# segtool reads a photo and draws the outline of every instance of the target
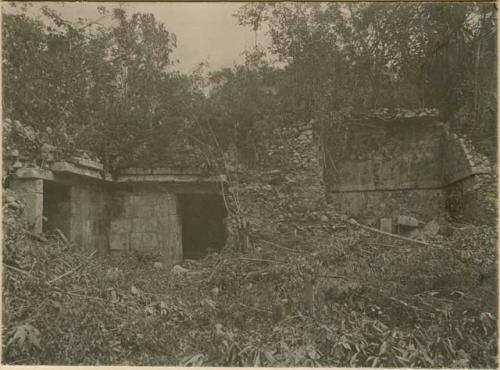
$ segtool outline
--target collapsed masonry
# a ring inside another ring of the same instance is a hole
[[[315,123],[290,125],[282,128],[271,127],[257,143],[261,161],[253,168],[247,169],[238,175],[239,181],[232,185],[239,198],[239,208],[249,224],[248,233],[258,245],[258,239],[283,243],[285,239],[292,243],[325,243],[335,234],[346,217],[352,217],[364,224],[396,233],[430,224],[435,229],[435,222],[451,216],[457,221],[478,224],[496,224],[496,174],[486,158],[476,152],[468,141],[450,132],[447,124],[441,122],[437,110],[422,109],[413,111],[375,112],[352,117],[345,125],[350,129],[346,140],[338,151],[339,139],[330,133],[319,138]],[[228,166],[235,169],[240,161],[236,160]],[[233,230],[238,228],[238,221],[233,219]]]
[[[102,166],[92,161],[57,162],[49,170],[36,168],[19,168],[11,185],[26,206],[24,216],[36,233],[58,228],[78,245],[101,251],[121,252],[132,251],[153,256],[168,263],[178,263],[184,258],[199,258],[210,249],[218,250],[225,244],[241,244],[242,218],[248,228],[245,232],[252,242],[259,239],[272,240],[281,235],[301,236],[312,243],[314,235],[320,236],[336,227],[331,221],[340,214],[355,218],[362,223],[392,231],[398,223],[409,226],[417,220],[425,223],[447,213],[467,222],[492,224],[496,222],[496,177],[487,159],[476,153],[467,141],[449,133],[447,125],[439,121],[437,112],[430,110],[396,112],[392,115],[376,113],[355,118],[349,124],[351,134],[339,155],[332,161],[328,147],[336,145],[330,136],[319,140],[312,124],[291,125],[284,128],[269,127],[269,131],[260,133],[266,138],[258,142],[259,162],[254,168],[242,168],[240,161],[232,155],[226,162],[227,175],[210,176],[199,171],[160,169],[149,170],[131,169],[122,171],[116,178],[102,177]]]

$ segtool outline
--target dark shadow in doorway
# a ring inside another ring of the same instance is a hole
[[[222,197],[217,194],[184,194],[179,196],[179,208],[182,221],[182,234],[183,258],[188,259],[198,259],[206,256],[209,250],[219,250],[224,246],[226,239],[226,232],[223,221],[227,214]]]

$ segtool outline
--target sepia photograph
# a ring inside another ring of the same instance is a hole
[[[498,368],[497,172],[497,3],[488,2],[35,2],[2,2],[2,351],[2,365],[174,366],[197,367]]]

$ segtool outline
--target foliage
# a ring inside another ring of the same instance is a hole
[[[24,232],[15,207],[4,208],[4,230],[8,230],[8,240],[4,243],[3,336],[3,362],[11,364],[47,364],[228,366],[475,367],[494,367],[496,363],[496,279],[482,276],[484,261],[494,261],[496,235],[493,228],[468,226],[466,230],[455,229],[449,237],[438,236],[435,242],[444,245],[444,249],[417,247],[348,226],[335,232],[334,238],[315,223],[305,238],[288,241],[277,235],[271,241],[255,240],[253,250],[245,256],[230,250],[209,255],[200,261],[184,261],[185,273],[165,268],[152,268],[152,261],[139,261],[132,256],[117,258],[91,256],[70,243],[57,232],[48,236],[48,242],[40,242]],[[6,245],[11,253],[6,259]],[[495,274],[494,264],[488,268]]]
[[[324,3],[307,4],[297,3],[258,4],[243,5],[238,14],[241,25],[250,25],[255,29],[266,26],[272,42],[269,52],[278,56],[285,64],[284,69],[288,82],[287,97],[293,99],[293,105],[301,108],[303,122],[315,117],[319,122],[328,121],[335,112],[349,109],[364,110],[382,108],[408,108],[433,107],[441,109],[445,119],[450,119],[455,130],[472,134],[483,150],[495,159],[493,148],[496,135],[496,12],[493,4],[404,4],[360,3],[356,4]]]
[[[172,62],[170,56],[176,45],[176,39],[163,24],[157,22],[152,14],[138,13],[128,16],[120,7],[110,11],[104,8],[98,8],[103,17],[95,22],[82,19],[74,23],[67,21],[49,7],[45,7],[43,22],[29,17],[25,14],[4,12],[3,23],[4,115],[39,130],[51,129],[60,136],[68,137],[72,140],[54,140],[54,144],[66,148],[89,149],[98,154],[109,171],[122,164],[153,166],[179,149],[172,147],[181,140],[177,138],[189,115],[185,108],[186,102],[191,102],[202,96],[188,76],[181,75],[168,70]]]

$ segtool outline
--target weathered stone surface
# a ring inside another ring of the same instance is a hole
[[[154,262],[153,267],[156,269],[163,269],[164,266],[162,262]]]
[[[107,210],[110,200],[107,192],[97,184],[81,183],[77,186],[71,186],[70,191],[70,199],[67,205],[69,208],[65,213],[69,218],[69,233],[68,237],[81,247],[89,250],[96,249],[102,251],[108,250],[108,237],[111,245],[110,220],[106,210]],[[118,241],[114,241],[116,247]]]
[[[132,233],[129,235],[130,241],[130,249],[136,251],[140,250],[142,246],[142,233]]]
[[[129,248],[130,242],[128,233],[113,233],[111,234],[110,235],[110,250],[117,250],[124,251],[129,250]]]
[[[326,162],[326,177],[329,191],[353,191],[398,190],[440,187],[442,183],[441,144],[442,130],[431,125],[422,126],[415,124],[377,124],[366,122],[367,127],[363,126],[357,126],[352,129],[346,146],[348,149],[341,156],[335,160],[335,169],[330,161]]]
[[[185,274],[190,271],[189,270],[179,265],[174,265],[172,269],[172,272],[176,274]]]
[[[110,232],[113,233],[126,233],[130,232],[131,227],[131,223],[130,220],[126,219],[115,219],[117,220],[112,220],[110,224]]]
[[[411,227],[415,228],[419,226],[419,222],[416,218],[409,216],[402,215],[398,216],[398,225],[406,227]]]
[[[439,224],[436,220],[432,220],[425,225],[423,231],[426,236],[433,237],[437,235],[440,229],[440,225]]]
[[[433,218],[445,210],[445,192],[441,189],[418,189],[416,190],[388,191],[327,193],[327,199],[332,208],[339,212],[358,219],[363,218],[374,217],[378,218],[392,216],[395,220],[399,214],[411,213],[417,215],[419,219],[426,220]]]
[[[112,225],[116,224],[120,230],[127,230],[130,240],[130,249],[136,251],[158,256],[162,259],[164,263],[178,263],[182,258],[182,248],[180,227],[180,223],[177,214],[177,201],[175,195],[167,192],[165,189],[154,192],[146,192],[144,187],[139,186],[136,191],[121,193],[119,198],[123,207],[122,211],[117,214],[111,222]]]
[[[101,171],[94,169],[85,167],[81,167],[72,163],[64,162],[56,162],[51,165],[51,170],[56,173],[61,173],[72,174],[102,180],[102,175]]]
[[[380,230],[385,231],[383,232],[393,233],[393,222],[392,218],[381,218],[380,221]]]
[[[32,228],[32,231],[36,233],[41,233],[43,228],[43,180],[39,179],[13,179],[10,184],[11,189],[15,192],[18,199],[24,206],[22,216],[28,227]]]

